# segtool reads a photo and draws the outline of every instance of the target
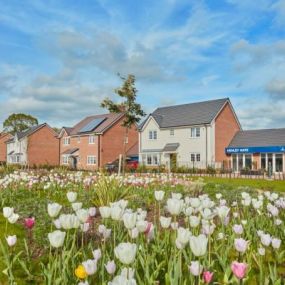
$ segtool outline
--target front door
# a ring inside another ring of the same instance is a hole
[[[170,169],[173,169],[177,167],[177,154],[175,153],[171,153],[170,156]]]
[[[73,156],[71,158],[71,165],[72,169],[77,169],[77,157]]]

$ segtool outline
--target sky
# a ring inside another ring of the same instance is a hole
[[[138,93],[137,102],[141,103],[146,113],[151,113],[156,107],[229,97],[244,129],[269,128],[285,127],[285,0],[272,1],[268,0],[204,0],[146,0],[142,1],[130,0],[0,0],[0,130],[5,119],[12,113],[28,113],[38,118],[40,123],[47,122],[53,127],[72,126],[86,116],[106,112],[99,104],[106,97],[118,100],[113,90],[123,84],[118,75],[135,74]]]

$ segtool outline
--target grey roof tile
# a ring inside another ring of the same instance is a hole
[[[216,116],[227,101],[229,101],[229,98],[224,98],[220,99],[193,103],[166,107],[157,108],[151,115],[156,121],[161,128],[177,127],[182,126],[187,126],[196,125],[207,124],[211,123]]]
[[[229,145],[229,147],[251,147],[258,146],[256,147],[267,146],[281,146],[285,145],[285,128],[280,128],[278,129],[270,129],[250,130],[246,130],[237,132],[236,134]]]

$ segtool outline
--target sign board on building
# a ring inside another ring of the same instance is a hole
[[[245,153],[281,153],[285,152],[285,146],[267,146],[265,147],[230,147],[225,149],[226,154],[230,154]]]

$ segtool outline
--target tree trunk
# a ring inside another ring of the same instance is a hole
[[[125,168],[126,156],[126,152],[127,142],[129,129],[127,126],[125,129],[124,145],[123,151],[122,166],[122,173],[124,177],[125,174]]]

